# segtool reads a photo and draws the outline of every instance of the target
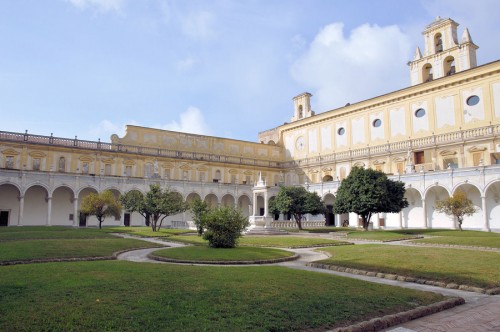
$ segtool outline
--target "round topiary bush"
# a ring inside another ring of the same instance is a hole
[[[204,239],[209,241],[209,246],[216,248],[233,248],[236,246],[238,238],[241,237],[242,233],[249,224],[247,219],[241,213],[241,212],[233,207],[218,207],[207,212],[204,217],[203,220],[206,230],[203,235]]]

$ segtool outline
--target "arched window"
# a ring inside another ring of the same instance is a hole
[[[441,33],[437,33],[434,38],[435,42],[435,53],[442,52],[443,50],[443,46],[442,37]]]
[[[433,65],[427,64],[423,66],[422,71],[422,81],[424,82],[428,82],[433,80],[433,71],[432,66]]]
[[[333,181],[333,177],[330,175],[325,175],[322,180],[324,182],[329,182]]]
[[[444,72],[446,76],[449,76],[455,74],[456,71],[455,66],[455,61],[454,57],[450,56],[444,60]]]

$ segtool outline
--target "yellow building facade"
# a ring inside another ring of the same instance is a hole
[[[411,83],[410,87],[316,115],[311,108],[311,93],[304,93],[294,97],[290,123],[259,133],[259,143],[131,126],[127,126],[125,137],[111,136],[111,142],[97,142],[0,131],[0,225],[56,224],[61,225],[94,225],[96,220],[80,218],[79,205],[86,194],[111,188],[117,195],[130,190],[147,191],[149,184],[155,183],[175,189],[188,201],[198,197],[214,205],[237,205],[247,216],[258,215],[270,218],[266,202],[276,194],[278,184],[301,185],[320,194],[330,211],[335,202],[336,189],[353,166],[367,167],[386,172],[392,178],[405,182],[410,206],[398,214],[378,215],[373,226],[389,228],[436,227],[455,228],[455,223],[449,217],[436,213],[433,208],[435,201],[451,195],[457,190],[464,190],[478,208],[479,212],[465,220],[464,227],[474,229],[500,229],[500,143],[497,138],[500,131],[500,60],[477,67],[475,46],[467,28],[458,39],[456,21],[438,18],[424,29],[424,52],[416,49],[414,59],[408,63]],[[325,216],[309,216],[310,223],[358,226],[357,215],[334,215],[330,212]],[[174,227],[190,227],[191,215],[185,214],[169,218],[167,225]],[[141,216],[125,214],[120,218],[107,224],[143,224]],[[253,195],[253,189],[260,173],[266,184],[266,194]],[[287,216],[276,216],[277,222],[285,222]]]

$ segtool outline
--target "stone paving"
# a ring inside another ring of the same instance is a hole
[[[466,303],[463,305],[421,318],[384,330],[386,332],[446,332],[450,331],[457,332],[500,332],[500,295],[493,296],[477,293],[437,287],[433,286],[365,276],[310,267],[305,265],[310,262],[327,258],[326,254],[314,251],[318,248],[302,248],[300,249],[287,249],[301,255],[298,260],[273,264],[291,268],[337,275],[352,278],[383,284],[439,293],[448,296],[456,296],[464,298]],[[117,256],[118,260],[128,260],[138,262],[162,263],[148,258],[147,254],[158,249],[153,248],[130,251]],[[138,238],[143,240],[174,247],[182,246],[182,244],[147,238]]]

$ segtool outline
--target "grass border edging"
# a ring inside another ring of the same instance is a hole
[[[301,256],[297,254],[292,256],[288,257],[279,258],[266,260],[261,260],[239,261],[209,261],[187,260],[182,260],[176,259],[157,256],[152,253],[147,255],[147,257],[154,260],[159,261],[170,263],[196,264],[213,265],[241,265],[260,264],[258,265],[266,264],[270,264],[296,260]]]
[[[334,265],[317,263],[312,262],[307,264],[307,266],[323,269],[359,275],[365,275],[365,276],[381,278],[406,282],[410,282],[451,289],[455,289],[472,292],[480,293],[490,295],[496,295],[500,294],[500,288],[492,288],[488,289],[467,285],[459,285],[455,283],[448,283],[400,275],[387,273],[376,272],[357,269]]]
[[[46,258],[26,260],[18,260],[0,261],[0,266],[5,266],[25,264],[47,263],[58,262],[70,262],[91,261],[112,260],[116,260],[118,255],[127,252],[137,250],[147,249],[156,247],[136,247],[138,248],[133,248],[119,251],[115,252],[110,256],[96,256],[78,257],[56,258]],[[164,248],[168,246],[157,247],[160,248]]]
[[[421,306],[411,310],[381,317],[376,318],[356,324],[350,326],[337,328],[332,331],[337,332],[353,332],[376,331],[405,323],[409,321],[443,311],[465,303],[464,299],[460,297],[454,297],[446,300],[434,303],[427,306]]]

